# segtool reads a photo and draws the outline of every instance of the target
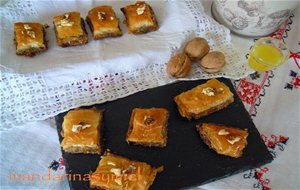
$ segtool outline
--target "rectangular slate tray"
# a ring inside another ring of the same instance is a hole
[[[174,97],[184,91],[206,82],[205,80],[179,82],[172,84],[143,91],[121,99],[97,105],[95,106],[105,109],[104,116],[104,148],[116,153],[134,160],[146,162],[156,167],[164,165],[164,171],[158,174],[153,184],[150,189],[183,189],[196,186],[229,176],[271,162],[272,158],[243,104],[236,93],[231,81],[227,79],[218,79],[229,86],[234,95],[234,103],[222,110],[200,119],[191,121],[181,117],[173,100]],[[140,146],[132,145],[128,145],[125,140],[127,130],[132,109],[137,107],[145,108],[158,107],[168,108],[170,115],[168,129],[168,138],[167,147],[163,148],[147,148]],[[216,154],[213,150],[209,149],[200,138],[196,130],[195,125],[201,122],[210,122],[227,125],[238,128],[244,129],[248,129],[249,135],[247,139],[249,143],[244,150],[243,156],[237,159]],[[66,165],[66,173],[71,174],[87,174],[95,170],[100,159],[100,155],[78,154],[71,154],[61,151]],[[71,189],[80,190],[90,189],[88,182],[71,180],[69,183]],[[56,116],[56,120],[59,138],[60,143],[62,139],[60,134],[62,127],[63,118],[66,113],[63,113]]]

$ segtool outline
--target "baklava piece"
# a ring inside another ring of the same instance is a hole
[[[61,145],[64,151],[70,153],[101,154],[102,150],[102,135],[101,137],[102,131],[101,129],[102,125],[103,115],[103,111],[94,107],[89,109],[81,109],[81,108],[69,111],[64,117],[64,120],[62,126],[62,133],[63,139]]]
[[[167,110],[163,108],[151,108],[147,109],[135,108],[132,113],[126,139],[128,143],[132,143],[149,147],[165,147],[167,143],[167,124],[169,115]]]
[[[212,79],[203,84],[198,86],[192,89],[182,93],[175,97],[174,99],[178,107],[179,113],[180,111],[181,116],[188,118],[189,120],[193,118],[196,119],[205,116],[222,109],[226,107],[231,104],[234,100],[233,95],[229,88],[225,84],[221,82],[216,79]]]
[[[115,37],[122,36],[122,34],[121,30],[119,26],[119,19],[117,18],[115,13],[111,6],[99,6],[94,8],[89,11],[86,20],[91,30],[94,40],[100,39],[108,37]]]
[[[124,190],[122,189],[131,190],[147,190],[152,184],[155,179],[157,173],[163,171],[163,166],[158,168],[154,168],[150,165],[144,162],[133,161],[128,159],[109,152],[106,152],[102,157],[95,172],[91,173],[90,184],[90,188],[94,188],[108,190]]]
[[[53,22],[56,35],[57,44],[62,47],[74,46],[86,44],[88,43],[88,36],[85,27],[84,20],[80,17],[80,13],[78,12],[69,12],[62,15],[56,16],[54,17]]]
[[[204,123],[196,126],[197,129],[202,139],[208,146],[214,150],[219,154],[228,156],[236,158],[242,156],[243,150],[246,146],[247,144],[247,140],[248,132],[245,130],[243,130],[235,128],[228,127],[221,125],[208,123]]]
[[[45,33],[46,35],[45,28],[48,27],[39,23],[23,23],[19,22],[14,24],[15,41],[16,47],[16,54],[19,55],[29,56],[31,57],[36,55],[37,53],[46,51],[47,49],[47,42],[45,38]]]
[[[126,20],[126,24],[129,31],[129,33],[136,34],[141,34],[157,30],[159,27],[154,13],[150,5],[142,1],[139,1],[132,5],[129,5],[123,8],[121,8],[121,10],[125,16]]]

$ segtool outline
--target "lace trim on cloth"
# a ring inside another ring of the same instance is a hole
[[[54,116],[58,114],[80,106],[97,104],[121,98],[137,92],[175,82],[177,79],[171,78],[166,74],[166,62],[158,62],[130,70],[125,70],[118,72],[109,72],[105,74],[97,75],[98,74],[88,75],[83,79],[77,79],[73,81],[65,81],[59,84],[53,85],[49,85],[43,72],[38,72],[26,74],[19,74],[1,66],[0,90],[1,98],[1,118],[0,131],[28,121],[41,120]],[[235,79],[239,79],[248,76],[252,71],[245,63],[245,58],[242,57],[231,43],[229,30],[217,23],[203,12],[200,2],[191,0],[185,0],[184,2],[188,9],[192,14],[197,27],[196,31],[190,30],[184,31],[182,35],[189,36],[204,36],[211,45],[211,49],[225,52],[227,64],[220,73],[214,74],[208,74],[203,72],[197,64],[193,64],[193,67],[189,77],[181,80],[189,80],[206,79],[214,77],[223,77]],[[36,12],[31,5],[32,1],[25,1],[26,3],[19,1],[14,1],[14,7],[10,1],[7,6],[1,8],[0,15],[9,14],[15,18],[19,18],[18,14],[26,16],[27,12],[32,16],[36,16]],[[172,46],[169,50],[174,53],[181,50],[182,47]],[[13,13],[15,7],[21,12],[17,13]],[[13,25],[7,20],[6,26]]]

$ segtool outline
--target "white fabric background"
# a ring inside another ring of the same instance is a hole
[[[85,46],[63,48],[56,46],[55,37],[52,25],[52,17],[67,11],[74,10],[79,10],[84,18],[88,10],[97,5],[107,4],[112,5],[121,21],[125,20],[119,8],[134,1],[31,1],[11,0],[0,7],[1,23],[1,67],[0,92],[2,100],[1,120],[0,129],[8,128],[26,121],[41,120],[76,107],[98,103],[123,97],[136,92],[174,82],[175,78],[170,78],[165,71],[166,64],[172,53],[180,51],[185,42],[195,36],[201,36],[207,39],[212,49],[225,52],[227,63],[220,73],[214,74],[206,74],[195,64],[187,80],[191,80],[216,76],[239,79],[248,75],[252,71],[246,63],[245,59],[237,50],[231,42],[231,37],[228,29],[220,25],[211,18],[205,14],[200,1],[191,0],[179,1],[148,1],[155,11],[160,27],[158,31],[142,35],[129,35],[124,24],[120,24],[124,35],[119,38],[107,39],[96,41],[92,40]],[[51,25],[47,30],[47,37],[49,41],[49,50],[33,58],[29,58],[15,55],[15,48],[12,42],[13,37],[12,24],[17,21],[37,21]]]

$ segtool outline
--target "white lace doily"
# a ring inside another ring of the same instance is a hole
[[[1,23],[1,76],[0,80],[1,106],[1,123],[0,130],[28,121],[45,119],[76,107],[95,104],[117,99],[147,89],[175,82],[176,79],[169,77],[166,72],[166,64],[172,53],[180,51],[184,43],[189,39],[196,36],[200,36],[207,39],[212,49],[225,52],[227,65],[217,74],[205,74],[195,63],[188,78],[181,80],[188,80],[203,79],[215,77],[223,77],[237,79],[245,77],[252,72],[247,65],[244,57],[240,55],[231,42],[230,31],[217,23],[211,18],[205,14],[200,1],[189,0],[181,1],[148,1],[155,11],[160,27],[159,31],[137,36],[128,34],[125,26],[121,23],[121,28],[124,34],[121,38],[109,39],[98,41],[90,40],[89,45],[77,47],[61,48],[55,44],[55,37],[52,25],[47,30],[47,38],[49,42],[49,50],[44,53],[33,58],[15,56],[15,48],[13,44],[13,23],[23,21],[33,21],[50,24],[53,16],[69,11],[80,11],[84,18],[88,10],[98,5],[108,4],[113,6],[121,22],[124,18],[118,8],[133,2],[121,1],[73,1],[69,2],[9,0],[0,7]]]

